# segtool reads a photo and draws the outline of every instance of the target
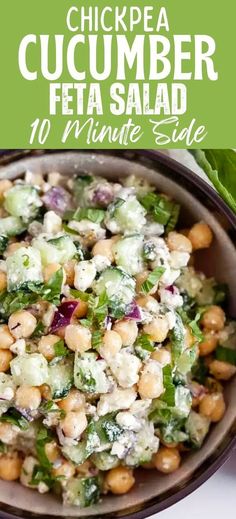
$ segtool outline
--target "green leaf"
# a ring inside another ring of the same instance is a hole
[[[174,327],[170,335],[172,346],[172,351],[174,362],[180,357],[185,348],[184,337],[184,328],[183,323],[181,318],[177,313],[176,315],[176,322]]]
[[[51,475],[49,470],[45,467],[38,465],[36,465],[33,470],[32,478],[29,484],[33,486],[37,486],[40,482],[42,482],[46,484],[48,488],[52,488],[55,484],[55,482],[60,478],[56,478]]]
[[[63,226],[63,230],[69,234],[76,235],[78,236],[78,231],[75,230],[69,227],[67,224],[63,223],[62,228]],[[72,213],[72,217],[73,219],[73,215]]]
[[[63,340],[61,339],[53,345],[56,358],[57,357],[64,357],[68,355],[69,353],[69,352],[68,348],[66,348]]]
[[[168,406],[173,407],[175,406],[175,386],[173,382],[171,365],[165,365],[163,369],[163,383],[165,390],[164,394],[160,397],[162,401],[164,401]]]
[[[44,324],[40,321],[38,322],[33,334],[31,335],[31,339],[38,338],[45,334],[45,328]]]
[[[28,429],[29,425],[28,419],[27,421],[15,408],[9,408],[7,412],[0,417],[0,422],[5,422],[10,423],[17,426],[21,429],[24,430]]]
[[[189,326],[191,329],[193,334],[196,338],[199,341],[197,342],[202,342],[204,338],[204,336],[201,330],[198,325],[198,321],[200,320],[201,316],[201,314],[199,313],[197,313],[194,319],[195,320],[193,320],[189,322]]]
[[[90,294],[81,291],[76,289],[71,289],[70,287],[70,295],[74,297],[75,299],[79,299],[85,302],[87,302],[90,296]]]
[[[92,333],[92,348],[98,350],[102,345],[102,335],[101,331],[97,330]]]
[[[0,235],[0,254],[4,254],[3,253],[6,249],[9,241],[8,237],[4,235]]]
[[[215,351],[215,356],[217,360],[229,363],[233,365],[236,365],[236,350],[226,347],[218,345]]]
[[[155,351],[155,349],[153,341],[151,341],[148,335],[148,334],[143,333],[138,336],[134,346],[136,347],[140,347],[145,350],[151,352]]]
[[[206,379],[208,375],[209,371],[207,366],[203,357],[199,357],[197,361],[194,365],[192,369],[192,378],[198,382],[200,384],[205,385]]]
[[[20,290],[20,291],[8,293],[9,292],[3,292],[0,296],[0,315],[2,319],[6,320],[13,313],[19,310],[27,307],[37,302],[38,296],[33,293],[28,293],[25,291]]]
[[[46,284],[36,285],[32,283],[28,283],[28,289],[37,294],[41,297],[41,299],[45,300],[54,304],[57,305],[60,303],[60,297],[63,279],[63,269],[61,268],[54,273]]]
[[[105,211],[101,209],[87,208],[81,208],[77,209],[73,216],[73,220],[80,221],[84,219],[90,220],[94,223],[101,223],[104,219],[105,215]]]
[[[140,203],[142,204],[155,221],[165,226],[166,226],[166,231],[169,232],[175,228],[179,215],[180,207],[179,205],[163,196],[150,192],[143,197],[139,198]]]
[[[141,286],[141,291],[146,294],[149,293],[156,284],[164,272],[165,272],[165,268],[163,267],[157,267],[149,274],[146,280]]]
[[[50,469],[52,465],[47,456],[45,450],[45,445],[53,440],[53,437],[52,432],[45,427],[42,426],[39,430],[37,434],[36,441],[36,449],[37,455],[40,465],[44,468]]]
[[[234,212],[236,212],[236,155],[235,151],[229,149],[227,150],[207,149],[209,150],[189,150],[193,155],[198,164],[204,171],[221,196]]]

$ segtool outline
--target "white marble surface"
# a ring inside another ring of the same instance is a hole
[[[199,488],[181,501],[160,513],[152,516],[152,519],[234,519],[236,515],[236,449],[230,459],[206,482]]]
[[[176,504],[164,511],[151,517],[161,519],[234,519],[236,516],[236,449],[231,457],[222,468],[217,471],[212,477],[199,488],[191,494]],[[205,175],[202,171],[196,164],[188,152],[184,150],[168,150],[166,153],[187,166],[201,176],[206,180]]]

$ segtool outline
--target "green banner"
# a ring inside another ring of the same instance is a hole
[[[167,0],[159,1],[130,0],[117,2],[109,0],[2,0],[0,41],[1,65],[0,101],[1,105],[0,148],[225,148],[236,147],[236,70],[234,59],[236,48],[236,0],[226,0],[222,3],[211,0]]]

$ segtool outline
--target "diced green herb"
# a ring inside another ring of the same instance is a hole
[[[201,314],[199,313],[198,312],[193,320],[189,322],[189,327],[190,327],[192,331],[194,336],[195,336],[198,341],[198,342],[202,342],[204,338],[203,334],[201,330],[198,325],[198,323],[201,317]]]
[[[64,357],[68,355],[69,353],[69,352],[68,348],[66,348],[63,340],[61,339],[53,345],[56,358],[57,357]]]
[[[208,375],[208,368],[203,357],[199,357],[197,361],[194,365],[192,369],[192,376],[194,380],[203,385],[205,385],[206,379]]]
[[[236,365],[236,350],[234,349],[233,349],[219,345],[218,345],[215,351],[215,356],[217,360],[229,363],[235,365]]]
[[[146,294],[149,293],[159,280],[162,275],[165,271],[165,268],[163,267],[157,267],[149,274],[146,280],[141,286],[141,291]]]
[[[36,486],[41,482],[45,483],[49,489],[53,487],[58,479],[58,478],[53,477],[49,470],[45,467],[38,465],[36,465],[33,470],[32,478],[29,485]]]
[[[24,430],[28,429],[29,425],[29,423],[27,419],[23,416],[22,417],[21,413],[14,408],[9,408],[7,412],[3,414],[0,418],[0,422],[5,422],[10,423],[17,426],[21,429]]]
[[[38,322],[33,334],[31,335],[31,339],[38,338],[45,334],[45,328],[44,324],[40,321]]]
[[[176,322],[174,327],[170,334],[172,346],[172,350],[174,362],[178,359],[184,350],[185,349],[184,336],[184,328],[182,320],[180,316],[181,315],[176,314]]]
[[[102,345],[102,332],[98,330],[92,333],[92,348],[98,350]]]
[[[153,193],[147,193],[145,196],[139,199],[141,203],[152,217],[155,221],[165,226],[166,226],[166,231],[169,232],[175,228],[178,218],[180,209],[180,205],[160,195]]]
[[[76,289],[71,289],[70,287],[70,295],[74,297],[75,299],[79,299],[85,302],[87,302],[89,300],[90,294],[81,291]]]
[[[175,393],[176,389],[174,383],[173,384],[172,370],[171,365],[165,365],[163,369],[163,385],[165,389],[165,392],[161,396],[161,400],[165,402],[168,406],[173,407],[175,406]]]
[[[101,209],[87,208],[80,208],[74,213],[73,218],[73,220],[80,221],[84,219],[90,220],[94,223],[101,223],[104,219],[105,215],[105,211]]]
[[[37,294],[33,293],[29,293],[25,291],[20,290],[16,292],[7,293],[9,292],[3,292],[0,296],[0,315],[3,320],[5,320],[13,313],[19,310],[27,307],[35,303],[38,298]]]
[[[2,255],[6,249],[9,241],[8,237],[3,235],[0,235],[0,255]]]
[[[76,235],[78,235],[78,231],[75,230],[69,227],[67,224],[63,223],[62,228],[63,226],[63,230],[69,234]]]
[[[51,431],[45,427],[42,426],[39,430],[37,434],[36,441],[36,450],[38,459],[40,463],[40,466],[44,468],[45,469],[49,469],[52,465],[47,456],[45,450],[45,445],[53,440],[53,436]]]
[[[153,341],[151,341],[148,335],[148,334],[143,333],[138,336],[136,341],[135,343],[135,347],[140,347],[145,350],[151,352],[155,351],[155,349]]]

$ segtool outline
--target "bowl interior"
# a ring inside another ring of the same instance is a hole
[[[202,251],[198,258],[199,264],[206,274],[215,276],[218,281],[227,283],[230,288],[229,310],[231,315],[236,315],[236,278],[235,273],[236,251],[228,236],[211,212],[188,191],[182,186],[164,175],[161,171],[155,170],[140,163],[115,156],[77,152],[66,152],[32,157],[21,160],[0,169],[0,178],[16,178],[28,169],[34,172],[43,172],[58,171],[66,175],[71,175],[82,172],[105,176],[112,180],[121,178],[130,175],[144,177],[157,187],[159,191],[170,195],[181,203],[181,217],[185,227],[190,225],[195,221],[204,220],[212,227],[214,234],[214,243],[210,250]],[[201,450],[190,454],[176,473],[164,477],[155,471],[139,470],[136,487],[128,494],[120,497],[108,496],[95,507],[82,510],[72,507],[62,506],[60,502],[55,496],[48,494],[41,495],[34,491],[25,488],[16,483],[0,482],[0,502],[14,507],[14,510],[25,517],[30,517],[31,513],[44,517],[57,516],[65,518],[108,514],[109,518],[117,515],[121,517],[144,508],[154,498],[161,502],[163,493],[171,495],[174,489],[185,486],[202,463],[210,458],[212,454],[219,446],[232,426],[236,416],[235,401],[236,381],[235,379],[228,384],[226,390],[227,410],[222,421],[213,428],[207,438]]]

